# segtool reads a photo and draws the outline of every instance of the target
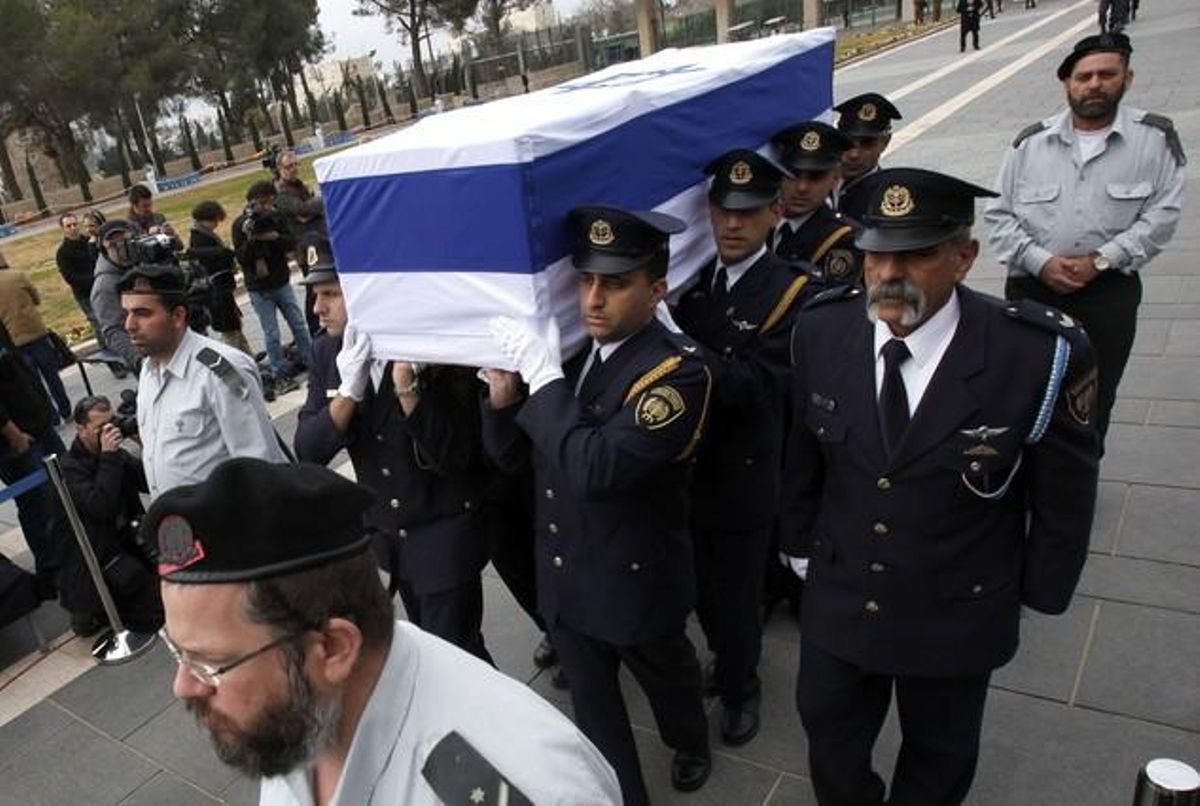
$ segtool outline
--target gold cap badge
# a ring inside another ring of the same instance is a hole
[[[866,123],[876,119],[878,112],[876,105],[868,102],[863,104],[859,109],[858,114],[858,118]]]
[[[318,249],[314,245],[310,245],[307,250],[306,255],[306,265],[310,267],[318,263],[319,259]]]
[[[729,180],[736,185],[744,185],[749,183],[753,178],[753,173],[749,164],[744,161],[737,161],[731,166],[729,174]]]
[[[608,246],[614,242],[615,236],[611,226],[605,219],[597,219],[591,223],[588,236],[590,243],[596,246]]]
[[[819,149],[821,145],[821,141],[818,132],[814,131],[810,131],[805,133],[800,142],[800,148],[805,151],[814,151]]]
[[[916,205],[908,188],[900,185],[892,185],[885,190],[880,206],[880,210],[883,215],[889,217],[901,217],[907,215],[913,211]]]

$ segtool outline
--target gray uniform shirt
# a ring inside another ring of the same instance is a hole
[[[397,622],[387,660],[358,724],[332,803],[336,806],[434,806],[442,803],[421,773],[431,751],[449,732],[457,732],[506,780],[537,806],[607,806],[622,803],[617,777],[594,745],[560,712],[527,687],[459,649],[404,622]],[[259,806],[313,806],[310,769],[304,768],[287,775],[262,780]],[[473,800],[486,805],[495,800]]]
[[[1000,195],[989,203],[984,217],[991,227],[990,243],[1011,276],[1036,275],[1051,256],[1079,256],[1100,252],[1115,268],[1127,274],[1138,270],[1163,249],[1172,236],[1179,217],[1185,170],[1168,148],[1163,130],[1141,122],[1146,112],[1121,105],[1101,151],[1083,163],[1069,109],[1043,122],[1045,129],[1027,137],[1007,152],[995,186]]]
[[[161,364],[148,360],[143,363],[138,389],[137,416],[142,445],[142,456],[150,493],[153,498],[172,487],[204,481],[221,461],[234,457],[253,457],[276,463],[288,462],[277,440],[263,399],[256,365],[248,355],[188,329],[169,363]],[[207,346],[224,356],[241,377],[240,390],[225,381],[195,356]]]

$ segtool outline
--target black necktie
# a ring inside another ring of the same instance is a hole
[[[900,371],[900,365],[912,355],[904,341],[893,338],[885,344],[882,350],[885,366],[882,386],[879,399],[880,419],[885,446],[890,454],[897,447],[910,420],[909,407],[905,386]]]
[[[718,306],[722,305],[728,297],[728,288],[726,267],[720,266],[716,272],[711,292],[711,296],[714,304]]]
[[[590,362],[580,384],[577,397],[581,400],[590,400],[599,390],[598,386],[602,372],[603,358],[599,347],[595,347]]]

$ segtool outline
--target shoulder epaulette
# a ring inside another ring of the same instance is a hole
[[[847,285],[837,285],[827,289],[807,300],[802,310],[808,310],[828,303],[856,298],[862,293],[861,289],[855,286]]]
[[[212,347],[204,347],[196,353],[197,360],[215,374],[240,398],[245,398],[248,393],[248,388],[244,379],[227,359]]]
[[[1029,299],[1023,299],[1005,302],[1003,310],[1008,317],[1074,341],[1081,337],[1082,331],[1080,324],[1069,316],[1054,308]]]
[[[683,362],[683,357],[679,355],[672,355],[638,378],[630,388],[625,397],[624,403],[628,404],[638,395],[654,384],[676,371]]]
[[[834,230],[817,248],[810,257],[810,261],[814,264],[818,263],[832,247],[846,236],[850,234],[854,231],[854,227],[849,224],[844,224]]]
[[[1168,148],[1179,166],[1186,166],[1187,160],[1177,131],[1171,119],[1165,116],[1147,112],[1143,114],[1139,122],[1157,129],[1163,132]]]
[[[794,279],[761,326],[760,333],[766,333],[777,325],[784,317],[809,280],[808,274],[801,274]]]
[[[1039,122],[1029,125],[1018,133],[1012,142],[1012,148],[1018,148],[1024,140],[1044,130],[1046,127],[1045,121],[1037,121]]]

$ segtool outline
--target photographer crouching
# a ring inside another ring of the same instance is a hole
[[[139,493],[149,491],[140,460],[120,446],[136,432],[136,422],[124,417],[114,422],[114,408],[106,396],[88,396],[77,403],[72,414],[77,434],[61,463],[63,475],[122,620],[130,630],[153,633],[163,625],[163,612],[155,568],[154,550],[138,540],[138,526],[144,512]],[[104,609],[75,539],[66,538],[60,581],[60,601],[70,614],[72,629],[80,636],[91,635],[106,626]]]
[[[247,192],[248,206],[232,225],[233,245],[254,310],[261,324],[273,378],[274,393],[281,394],[299,388],[294,376],[303,370],[311,360],[311,340],[304,317],[291,287],[288,255],[296,246],[285,223],[274,208],[275,188],[269,180],[253,183]],[[296,366],[286,360],[281,346],[277,312],[284,316],[301,357],[302,365]]]

